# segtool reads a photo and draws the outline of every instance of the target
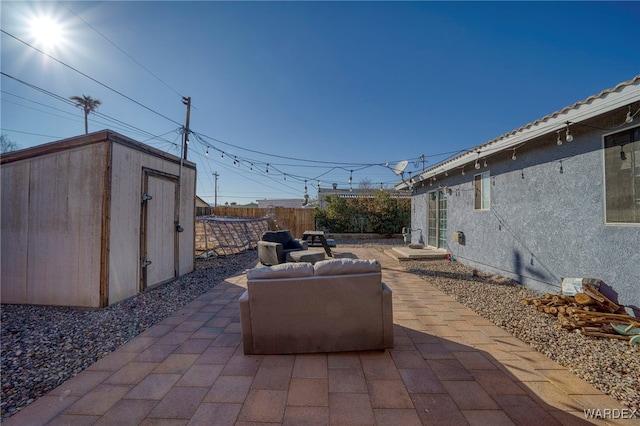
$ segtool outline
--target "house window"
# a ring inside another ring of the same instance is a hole
[[[490,207],[490,193],[489,176],[489,172],[485,172],[474,176],[474,187],[475,191],[474,204],[474,210],[488,210]]]
[[[610,135],[604,137],[605,186],[606,223],[640,223],[640,126]]]

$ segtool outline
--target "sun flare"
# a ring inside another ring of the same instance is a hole
[[[50,17],[38,17],[33,19],[30,25],[30,32],[35,42],[40,46],[46,48],[54,48],[60,45],[63,41],[63,29],[60,23]]]

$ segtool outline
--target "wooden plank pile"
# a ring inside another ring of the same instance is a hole
[[[631,336],[618,334],[611,325],[628,326],[628,329],[640,327],[640,318],[628,315],[623,307],[613,302],[598,290],[600,280],[591,280],[585,279],[582,285],[581,291],[572,296],[566,295],[561,292],[557,295],[545,294],[542,298],[524,299],[520,300],[523,305],[534,305],[539,312],[555,316],[558,320],[557,327],[569,330],[577,330],[585,336],[600,337],[629,340]]]

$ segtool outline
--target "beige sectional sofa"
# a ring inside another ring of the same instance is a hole
[[[260,267],[249,270],[247,274],[248,288],[239,300],[244,354],[281,354],[373,350],[382,350],[393,347],[392,291],[381,281],[381,265],[377,260],[332,259],[318,262],[314,265],[307,263],[287,263],[270,267]]]

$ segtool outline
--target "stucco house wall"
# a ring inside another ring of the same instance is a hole
[[[412,199],[412,229],[422,229],[412,232],[412,242],[427,244],[429,201],[432,192],[442,188],[447,194],[447,248],[457,260],[482,271],[503,275],[543,292],[558,293],[562,277],[593,277],[605,281],[605,292],[627,306],[640,306],[640,224],[607,224],[605,220],[604,135],[640,126],[637,120],[627,124],[624,120],[625,108],[612,108],[601,115],[570,127],[575,140],[556,145],[557,131],[543,133],[515,148],[516,159],[512,159],[514,148],[506,149],[483,156],[482,152],[469,156],[469,162],[437,176],[436,180],[424,179],[414,185]],[[489,172],[490,207],[485,210],[474,209],[474,175]],[[462,231],[465,237],[462,242],[454,242],[453,233]],[[636,101],[632,106],[634,112],[640,105],[640,91],[636,90]],[[475,159],[479,159],[480,169],[475,169]]]

